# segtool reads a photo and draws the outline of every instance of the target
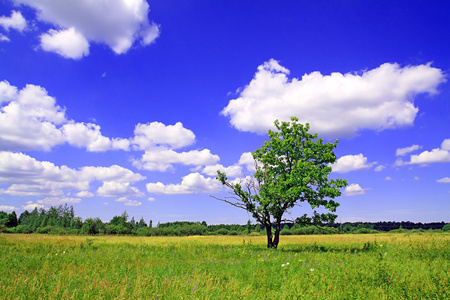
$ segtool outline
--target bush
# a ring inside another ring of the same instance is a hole
[[[228,232],[228,235],[238,235],[238,232],[233,230],[232,230]]]
[[[447,224],[443,226],[442,230],[445,231],[450,231],[450,223],[447,223]]]
[[[29,234],[33,232],[30,226],[28,225],[18,225],[15,229],[15,231],[16,233]]]
[[[227,229],[223,228],[220,229],[214,232],[218,235],[228,235],[229,231]]]

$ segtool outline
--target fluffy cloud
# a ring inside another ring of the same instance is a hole
[[[450,151],[450,139],[446,139],[442,142],[441,147],[442,150]]]
[[[242,165],[246,167],[246,169],[250,172],[254,172],[256,171],[255,164],[255,160],[254,160],[252,155],[251,152],[246,152],[242,154],[239,160],[238,165]]]
[[[211,176],[216,176],[217,174],[217,170],[218,170],[225,173],[229,177],[238,177],[242,175],[242,167],[238,165],[234,165],[227,167],[222,166],[224,165],[217,164],[215,165],[206,166],[202,171],[202,173]]]
[[[16,4],[23,4],[32,7],[37,11],[37,16],[39,20],[53,25],[57,28],[63,28],[59,33],[67,33],[69,29],[77,33],[77,37],[75,40],[78,45],[77,50],[70,46],[72,55],[68,55],[67,49],[62,51],[63,46],[70,39],[74,40],[74,34],[72,33],[62,41],[57,42],[60,52],[56,52],[66,57],[77,58],[83,55],[87,55],[86,50],[86,45],[87,41],[106,44],[117,54],[126,53],[133,45],[137,41],[144,45],[151,44],[159,35],[159,26],[150,22],[147,16],[149,12],[149,6],[146,0],[116,0],[102,1],[80,0],[75,1],[67,0],[14,0]],[[42,46],[45,51],[45,41],[43,41]]]
[[[422,148],[422,146],[416,145],[411,145],[413,146],[402,148],[398,148],[396,151],[396,156],[403,156],[409,153],[417,150],[421,148]]]
[[[126,206],[135,206],[133,207],[141,206],[142,204],[141,202],[134,200],[129,200],[129,199],[125,197],[122,197],[115,200],[116,202],[120,202],[124,204]]]
[[[130,143],[127,139],[111,139],[106,137],[102,135],[100,130],[100,126],[95,124],[89,123],[80,123],[70,122],[72,123],[65,124],[62,128],[66,141],[70,144],[77,147],[85,147],[89,151],[96,152],[100,152],[110,150],[119,150],[117,149],[128,151]]]
[[[27,204],[22,206],[22,208],[25,210],[31,211],[35,209],[36,208],[40,209],[41,208],[45,208],[45,206],[41,204],[37,204],[32,202],[33,201],[29,201],[25,203]]]
[[[386,168],[385,166],[381,165],[377,166],[374,170],[375,172],[379,172]]]
[[[220,182],[219,182],[213,178],[206,178],[198,173],[192,173],[188,175],[183,177],[181,184],[171,184],[165,185],[161,182],[153,183],[149,183],[146,185],[148,193],[157,194],[181,194],[204,193],[212,193],[220,191],[222,187],[221,186]]]
[[[89,197],[93,195],[89,191],[91,182],[98,181],[103,182],[103,186],[100,189],[100,195],[107,195],[114,196],[118,194],[123,195],[139,195],[143,194],[129,184],[144,180],[145,177],[122,167],[114,165],[108,168],[104,167],[84,167],[79,170],[75,170],[65,166],[57,167],[53,163],[39,161],[27,155],[20,153],[0,152],[0,184],[5,185],[9,185],[6,189],[0,190],[0,194],[7,194],[21,196],[63,197],[65,191],[79,191],[76,197]]]
[[[450,162],[450,139],[445,139],[442,143],[440,148],[436,148],[429,151],[424,151],[417,155],[410,155],[410,162],[405,162],[401,159],[398,159],[395,164],[397,166],[416,164],[442,163]]]
[[[220,160],[219,156],[212,154],[209,149],[197,150],[193,150],[186,152],[176,152],[170,149],[157,149],[153,151],[146,151],[140,160],[133,161],[133,165],[138,168],[153,171],[166,171],[173,168],[173,164],[201,166],[211,165],[215,164]]]
[[[352,171],[358,170],[367,169],[373,166],[376,163],[367,163],[367,158],[362,155],[364,154],[359,154],[357,155],[349,155],[343,156],[338,159],[335,164],[332,165],[332,170],[333,172],[342,173],[346,173]]]
[[[107,197],[141,197],[145,195],[137,188],[130,185],[130,183],[126,182],[117,182],[112,181],[108,182],[104,182],[102,186],[96,192],[98,196]]]
[[[89,44],[83,35],[78,32],[73,27],[68,29],[64,30],[57,31],[52,29],[47,33],[45,33],[40,36],[42,49],[49,52],[54,52],[66,58],[76,59],[80,59],[84,56],[87,56],[89,53]]]
[[[5,30],[10,31],[8,30],[13,29],[17,30],[21,32],[27,28],[27,23],[25,19],[19,11],[12,11],[12,12],[10,17],[1,16],[0,19],[0,26],[2,26]]]
[[[15,210],[17,209],[13,206],[4,205],[0,205],[0,211],[11,212]]]
[[[442,183],[450,183],[450,177],[444,177],[446,178],[438,179],[437,182]]]
[[[195,141],[195,136],[193,132],[183,127],[183,123],[178,122],[174,125],[165,125],[159,122],[151,122],[153,123],[141,124],[136,125],[134,132],[135,136],[133,139],[134,148],[138,150],[147,150],[152,149],[158,146],[165,146],[176,149],[192,145]]]
[[[265,133],[272,128],[275,119],[288,120],[292,116],[297,116],[302,123],[310,123],[312,131],[326,137],[353,136],[363,129],[380,130],[412,125],[418,111],[413,102],[415,95],[422,93],[435,94],[438,84],[445,81],[443,73],[440,69],[431,67],[430,64],[424,65],[401,67],[397,64],[386,63],[377,68],[357,74],[348,74],[334,73],[325,76],[318,72],[306,74],[300,79],[288,79],[289,70],[281,66],[277,61],[272,59],[259,67],[253,79],[242,91],[237,99],[233,99],[222,111],[222,115],[230,117],[230,123],[239,130],[260,133]]]
[[[11,87],[8,82],[3,81],[0,94],[0,103],[6,103],[8,104],[0,108],[0,150],[18,150],[22,149],[29,150],[33,149],[50,150],[53,146],[64,143],[64,136],[57,126],[66,121],[65,116],[65,111],[55,103],[55,99],[49,96],[46,90],[38,86],[32,85],[28,85],[18,93],[16,87]]]
[[[55,98],[51,97],[45,89],[39,86],[29,84],[19,91],[15,86],[11,86],[7,81],[1,81],[0,86],[0,118],[0,150],[42,150],[49,151],[52,147],[66,143],[66,142],[77,147],[85,147],[88,151],[129,150],[130,146],[130,141],[126,139],[115,138],[111,139],[102,135],[100,130],[100,126],[92,123],[78,123],[72,120],[67,119],[65,113],[65,109],[57,105]]]
[[[367,189],[363,189],[359,184],[350,184],[350,185],[346,187],[343,193],[345,196],[349,196],[360,195],[365,194],[365,193]]]

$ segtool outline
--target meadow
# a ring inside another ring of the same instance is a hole
[[[3,299],[450,299],[450,233],[420,233],[386,233],[359,235],[355,234],[296,236],[282,236],[278,250],[267,249],[265,236],[191,236],[185,237],[69,236],[0,234],[0,294]]]

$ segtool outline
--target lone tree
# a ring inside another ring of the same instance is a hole
[[[284,122],[274,121],[277,131],[268,130],[269,139],[261,148],[252,152],[256,170],[253,177],[247,177],[238,181],[230,181],[225,173],[218,171],[217,179],[224,185],[231,189],[232,197],[214,198],[246,210],[262,225],[266,228],[268,248],[277,248],[279,241],[279,236],[284,213],[293,208],[299,202],[308,202],[312,209],[322,207],[331,212],[325,213],[319,213],[314,210],[313,214],[310,218],[306,213],[301,219],[304,222],[315,224],[323,222],[333,223],[337,216],[332,214],[340,204],[332,200],[341,195],[340,189],[347,185],[347,180],[329,180],[328,177],[332,169],[329,165],[336,162],[336,157],[333,151],[337,146],[338,140],[333,143],[324,143],[322,139],[318,139],[318,135],[308,133],[310,126],[298,123],[298,118],[292,117],[290,122]],[[275,233],[273,237],[272,233],[273,224],[275,227]]]

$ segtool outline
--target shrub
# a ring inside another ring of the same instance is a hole
[[[445,231],[450,231],[450,223],[447,223],[447,224],[443,226],[442,230]]]
[[[228,235],[229,231],[227,229],[223,228],[220,229],[215,232],[217,235]]]
[[[232,230],[228,232],[228,235],[238,235],[238,232],[233,230]]]

